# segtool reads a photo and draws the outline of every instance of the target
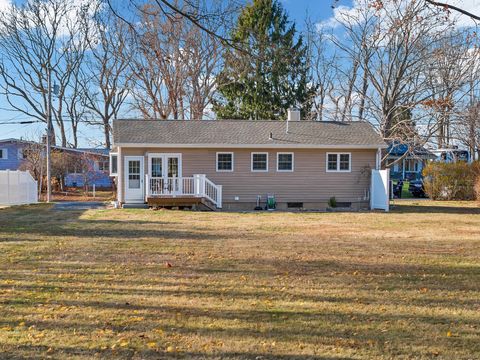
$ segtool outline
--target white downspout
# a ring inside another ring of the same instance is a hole
[[[119,204],[120,205],[123,201],[123,181],[124,177],[123,168],[123,164],[122,151],[121,147],[118,147],[118,149],[117,154],[118,152],[117,161],[117,190],[117,200]]]
[[[380,170],[381,168],[381,148],[379,148],[377,149],[376,158],[376,170]]]

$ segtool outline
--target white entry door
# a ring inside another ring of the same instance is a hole
[[[163,195],[179,195],[182,191],[182,169],[181,154],[173,154],[158,153],[154,154],[149,154],[149,177],[153,180],[151,180],[154,192]]]
[[[143,156],[125,156],[125,201],[132,203],[138,202],[143,203],[144,201],[144,160]]]

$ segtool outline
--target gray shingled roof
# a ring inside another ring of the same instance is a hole
[[[184,120],[114,120],[113,125],[113,136],[115,146],[120,146],[137,144],[160,145],[167,145],[213,146],[232,145],[236,146],[249,145],[259,146],[324,147],[332,146],[337,147],[386,147],[385,143],[368,122],[330,122],[304,121],[290,122],[288,134],[286,131],[286,121],[213,120],[192,121]],[[269,139],[272,133],[272,140]]]

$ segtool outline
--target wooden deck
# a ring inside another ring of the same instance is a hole
[[[147,197],[147,202],[149,207],[162,207],[195,208],[200,210],[205,209],[213,211],[217,210],[215,205],[210,201],[203,197],[187,196],[178,196],[174,197],[166,196],[159,197],[157,196]]]

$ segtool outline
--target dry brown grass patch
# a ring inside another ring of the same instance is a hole
[[[123,358],[274,359],[393,359],[475,359],[480,353],[480,210],[474,203],[403,202],[390,213],[216,213],[135,210],[55,211],[46,206],[8,208],[0,211],[0,351],[7,358]]]

